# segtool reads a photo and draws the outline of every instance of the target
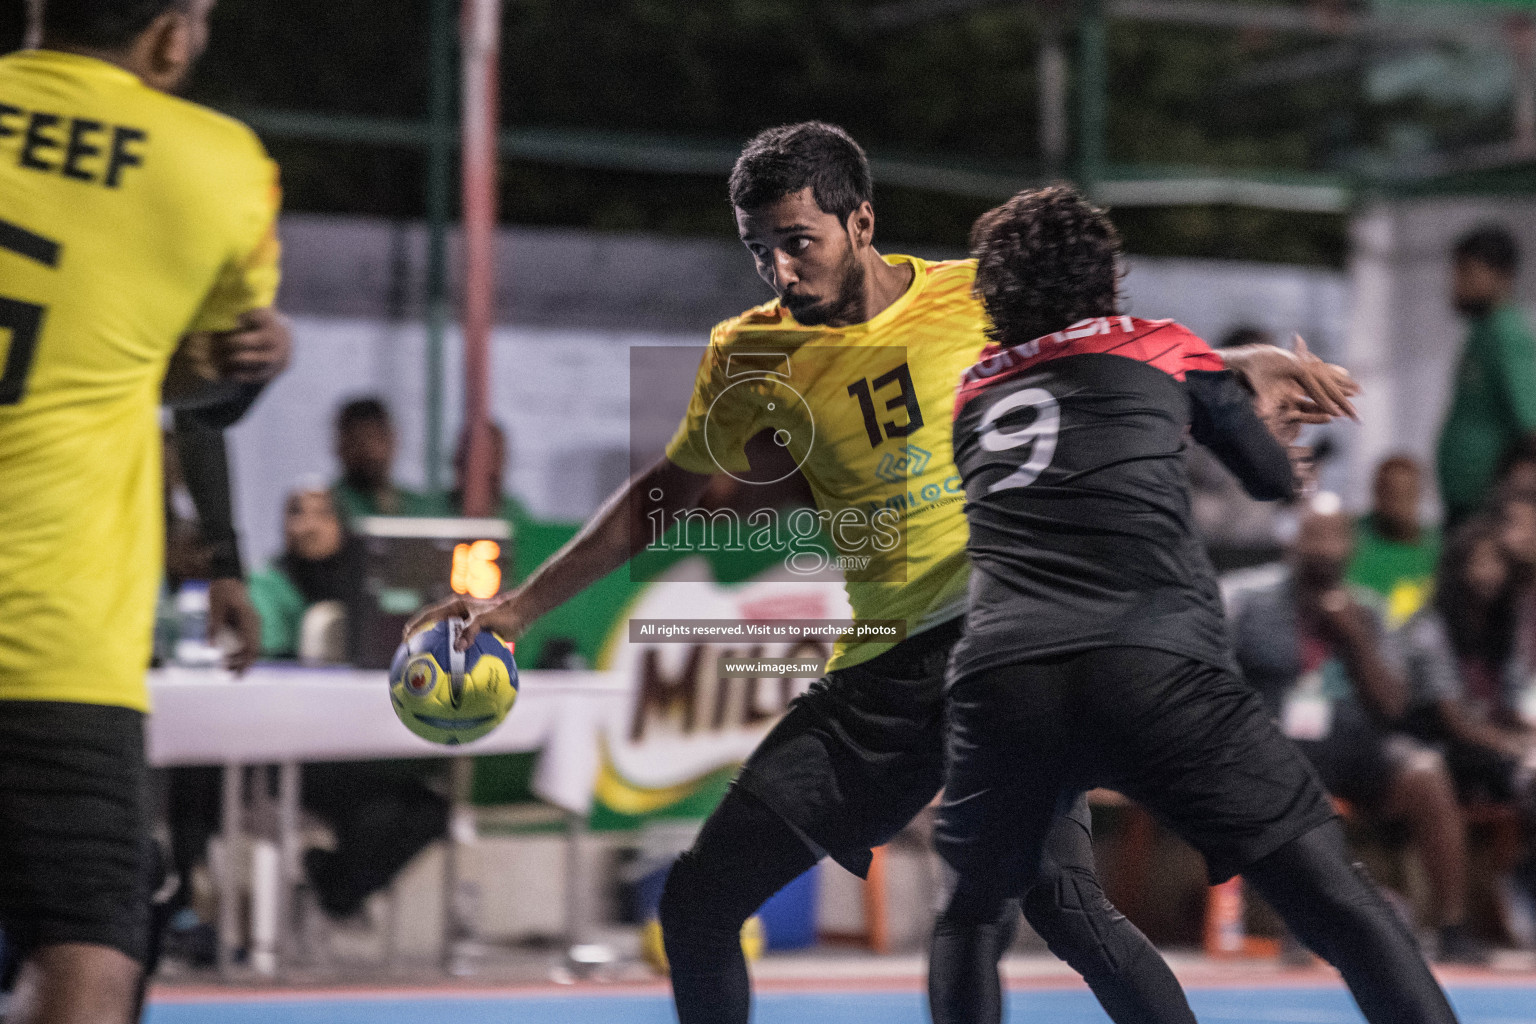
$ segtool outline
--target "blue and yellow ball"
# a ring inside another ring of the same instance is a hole
[[[485,736],[504,720],[518,697],[518,673],[511,646],[489,631],[481,631],[465,652],[453,651],[453,642],[462,628],[461,619],[439,622],[411,637],[396,650],[389,674],[390,701],[398,717],[413,733],[433,742],[448,745],[463,744]]]

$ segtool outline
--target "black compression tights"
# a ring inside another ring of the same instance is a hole
[[[1041,880],[1021,901],[1025,917],[1054,953],[1082,975],[1109,1017],[1118,1024],[1195,1024],[1195,1018],[1173,973],[1144,935],[1115,909],[1102,892],[1093,870],[1091,835],[1085,826],[1071,817],[1059,820],[1047,841]],[[952,893],[935,926],[929,968],[930,1009],[935,1024],[1001,1024],[1002,992],[998,963],[1011,942],[1019,907],[1014,901],[983,897],[958,889]]]
[[[741,925],[769,896],[817,862],[817,856],[776,813],[743,789],[734,786],[702,830],[695,844],[672,868],[659,908],[679,1024],[746,1024],[750,1015],[750,982],[739,939]],[[1089,833],[1079,822],[1064,818],[1050,836],[1046,879],[1024,899],[1026,917],[1057,954],[1082,973],[1116,1024],[1193,1024],[1194,1018],[1170,970],[1144,937],[1108,903],[1094,878]],[[930,994],[935,1024],[998,1024],[1002,1018],[998,963],[1012,937],[1017,907],[1006,900],[983,907],[954,899],[936,929],[930,972]]]
[[[744,923],[768,898],[817,862],[818,857],[775,812],[739,786],[733,786],[704,826],[693,847],[679,858],[669,875],[660,904],[659,914],[680,1024],[746,1024],[750,1015],[750,983],[738,933]]]
[[[1425,962],[1413,937],[1360,866],[1350,863],[1340,825],[1332,821],[1288,843],[1244,872],[1244,876],[1263,896],[1304,944],[1339,970],[1370,1024],[1454,1024],[1456,1017]]]

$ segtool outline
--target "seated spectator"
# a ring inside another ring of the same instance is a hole
[[[1446,551],[1433,601],[1406,623],[1399,638],[1411,690],[1410,728],[1420,736],[1445,744],[1448,762],[1463,800],[1518,804],[1527,818],[1536,822],[1536,779],[1532,775],[1536,737],[1509,708],[1503,679],[1514,653],[1513,573],[1502,548],[1499,523],[1491,518],[1474,518],[1463,523]]]
[[[332,488],[338,512],[346,523],[359,516],[381,515],[398,516],[423,516],[443,514],[441,501],[397,486],[392,477],[396,446],[395,431],[387,408],[379,398],[366,397],[349,401],[339,409],[335,424],[335,453],[342,467],[342,477]]]
[[[1407,686],[1383,650],[1384,628],[1367,592],[1351,592],[1343,578],[1354,544],[1353,524],[1342,512],[1304,512],[1285,574],[1238,596],[1232,620],[1235,652],[1244,677],[1269,701],[1282,728],[1311,760],[1328,790],[1370,816],[1407,825],[1430,882],[1441,962],[1480,962],[1486,954],[1465,929],[1467,876],[1465,828],[1449,773],[1438,752],[1394,729],[1407,708]]]
[[[1389,628],[1398,628],[1423,605],[1431,592],[1441,539],[1437,530],[1423,525],[1420,518],[1423,472],[1419,463],[1407,455],[1395,455],[1381,462],[1374,477],[1372,510],[1356,523],[1356,547],[1347,572],[1348,582],[1374,591],[1383,599]]]
[[[492,422],[487,425],[491,451],[487,466],[489,476],[487,491],[491,496],[492,514],[507,521],[512,531],[512,556],[508,559],[511,574],[505,585],[523,581],[547,557],[572,538],[579,525],[538,519],[516,498],[504,491],[504,477],[509,455],[505,431],[498,423]],[[453,458],[454,483],[444,502],[444,515],[463,515],[464,496],[467,488],[468,458],[468,432],[461,431]],[[531,650],[533,645],[524,642],[523,650]],[[534,628],[540,631],[541,623]]]
[[[345,661],[346,648],[343,610],[347,602],[354,599],[362,584],[362,566],[357,543],[347,536],[333,502],[333,493],[317,482],[295,488],[286,499],[284,519],[285,552],[249,580],[250,596],[262,619],[262,655],[271,658],[292,658],[306,653],[306,660]],[[330,635],[310,644],[316,650],[304,651],[302,643],[306,614],[321,604],[329,604],[342,614],[340,628],[333,624]]]
[[[491,497],[493,513],[515,524],[528,518],[529,514],[518,500],[504,491],[504,478],[509,454],[505,429],[498,423],[492,421],[487,424],[487,435],[491,454],[487,462],[488,483],[487,490]],[[460,432],[453,458],[454,485],[445,498],[448,515],[462,515],[466,489],[469,458],[469,438],[467,428]]]

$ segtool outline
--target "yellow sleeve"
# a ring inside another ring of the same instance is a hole
[[[667,459],[684,469],[698,474],[745,473],[751,469],[744,446],[760,429],[759,420],[764,390],[772,387],[771,382],[761,379],[742,379],[733,384],[728,372],[730,362],[726,347],[718,341],[710,345],[701,362],[687,413],[666,448]]]
[[[244,154],[239,173],[230,188],[231,201],[240,204],[229,257],[189,329],[193,332],[215,332],[231,330],[237,326],[240,315],[250,310],[270,306],[275,302],[280,276],[280,245],[277,234],[277,219],[281,204],[281,190],[277,167],[252,134],[248,141],[256,150],[253,156]]]

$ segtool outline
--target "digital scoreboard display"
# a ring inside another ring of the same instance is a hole
[[[486,599],[499,592],[511,568],[515,541],[510,523],[498,518],[443,518],[363,517],[355,521],[354,530],[362,541],[364,564],[362,589],[349,609],[351,662],[361,668],[387,668],[406,622],[418,609],[457,594]]]

